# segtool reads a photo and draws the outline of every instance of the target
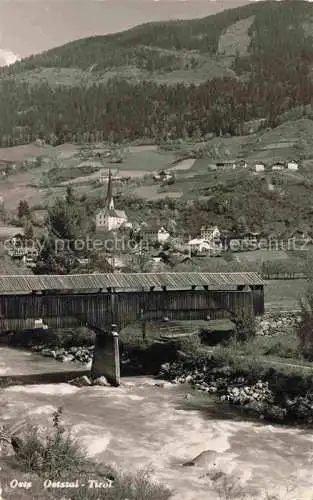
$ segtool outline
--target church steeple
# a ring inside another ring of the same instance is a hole
[[[110,210],[114,210],[114,203],[112,185],[112,174],[110,168],[109,170],[108,183],[107,196],[106,200],[108,209]]]

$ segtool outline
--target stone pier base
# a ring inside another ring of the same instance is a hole
[[[116,387],[120,385],[120,370],[119,349],[118,334],[114,328],[110,334],[105,332],[96,334],[96,340],[92,365],[91,370],[91,376],[93,380],[99,377],[104,376],[111,385]]]

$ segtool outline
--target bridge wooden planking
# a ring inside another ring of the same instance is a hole
[[[120,329],[133,322],[143,319],[147,321],[159,320],[166,316],[170,319],[179,320],[206,319],[208,314],[213,319],[219,319],[227,316],[227,312],[231,311],[235,314],[244,311],[249,314],[254,313],[262,313],[262,301],[262,297],[258,297],[249,291],[181,290],[127,292],[112,292],[83,294],[38,294],[16,295],[0,295],[0,327],[1,331],[10,329],[17,330],[33,327],[33,319],[42,318],[44,322],[57,328],[79,321],[104,330],[109,329],[112,323],[116,323]]]

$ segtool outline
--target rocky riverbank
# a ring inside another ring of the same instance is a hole
[[[234,377],[229,367],[214,368],[199,370],[185,370],[177,363],[171,364],[167,363],[162,366],[161,376],[175,384],[187,383],[191,385],[194,389],[216,395],[216,399],[221,402],[225,402],[240,407],[249,414],[262,420],[265,419],[272,422],[292,422],[311,425],[313,422],[313,392],[305,392],[305,394],[294,395],[284,392],[280,393],[269,380],[258,380],[253,383],[246,377],[242,376],[238,377]]]
[[[301,317],[298,311],[292,311],[288,312],[270,312],[266,313],[262,316],[256,318],[256,335],[264,336],[268,336],[281,335],[292,333],[295,329],[301,320]]]
[[[79,362],[88,365],[90,365],[92,361],[94,349],[94,346],[86,346],[63,348],[59,348],[57,347],[53,348],[49,348],[39,345],[41,346],[32,346],[32,351],[37,352],[43,356],[49,357],[57,360],[61,362]]]
[[[80,346],[65,348],[54,348],[43,346],[34,346],[30,349],[45,357],[54,359],[63,363],[82,363],[87,369],[91,369],[94,351],[94,346]],[[122,354],[120,359],[121,363],[121,370],[123,374],[142,374],[142,367],[138,361],[129,359],[128,357]]]
[[[216,399],[241,408],[249,414],[260,419],[264,419],[274,422],[297,422],[310,425],[313,423],[313,389],[305,388],[299,381],[295,381],[292,391],[287,379],[281,387],[276,379],[271,380],[271,375],[258,374],[257,378],[249,376],[241,376],[229,367],[223,366],[216,368],[216,364],[209,362],[198,363],[194,362],[186,363],[186,356],[177,362],[166,363],[162,365],[161,376],[174,384],[183,383],[189,383],[194,389],[216,395]],[[31,349],[43,355],[64,362],[79,362],[85,364],[89,368],[92,362],[94,346],[88,346],[64,348],[48,348],[44,346],[36,346]],[[288,328],[293,328],[299,319],[297,313],[289,313],[288,316],[267,315],[262,320],[264,331],[272,333],[263,333],[269,335],[278,330],[285,333]],[[124,374],[131,368],[133,374],[143,374],[139,359],[128,360],[121,355],[121,369]]]

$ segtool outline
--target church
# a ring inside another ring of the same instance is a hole
[[[109,170],[108,183],[106,202],[105,207],[97,213],[96,218],[96,229],[103,229],[108,231],[117,230],[122,227],[131,227],[131,225],[128,221],[127,216],[124,210],[118,210],[115,208],[113,194],[112,177],[111,170]]]

